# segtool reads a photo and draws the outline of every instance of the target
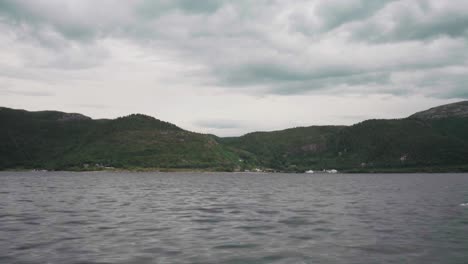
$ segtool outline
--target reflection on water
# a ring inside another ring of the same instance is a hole
[[[464,174],[318,175],[289,174],[169,173],[61,173],[57,172],[21,173],[1,172],[0,177],[0,263],[266,263],[468,263],[468,208],[464,206],[468,201],[468,175]]]

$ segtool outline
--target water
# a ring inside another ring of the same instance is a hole
[[[468,207],[463,205],[468,203],[468,174],[314,175],[292,174],[166,173],[89,173],[35,172],[22,173],[0,172],[0,263],[223,263],[425,263],[468,263]]]

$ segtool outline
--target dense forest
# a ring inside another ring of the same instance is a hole
[[[468,101],[428,109],[404,119],[384,120],[369,120],[350,126],[316,126],[292,128],[280,131],[250,133],[240,137],[223,138],[187,131],[173,124],[144,115],[136,114],[111,120],[107,119],[95,120],[80,114],[51,111],[31,112],[0,107],[0,169],[92,170],[113,169],[148,170],[188,170],[233,171],[255,170],[297,172],[312,170],[336,169],[345,172],[411,172],[468,171]]]

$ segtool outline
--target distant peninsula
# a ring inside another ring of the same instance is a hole
[[[304,172],[308,170],[319,171],[333,169],[343,172],[468,172],[468,100],[429,109],[402,119],[380,120],[367,120],[351,126],[321,126],[299,127],[270,132],[256,132],[237,137],[221,137],[187,131],[173,124],[140,114],[135,114],[115,119],[103,119],[95,120],[81,114],[52,111],[32,112],[0,107],[0,170],[60,170],[81,171],[96,170],[227,171]]]

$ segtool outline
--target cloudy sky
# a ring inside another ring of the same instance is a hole
[[[404,117],[416,111],[441,104],[468,99],[468,1],[464,0],[288,0],[124,0],[0,0],[0,106],[33,110],[49,109],[83,113],[94,118],[111,118],[138,112],[154,116],[193,131],[222,135],[237,135],[256,130],[272,130],[305,125],[350,124],[371,118]]]

